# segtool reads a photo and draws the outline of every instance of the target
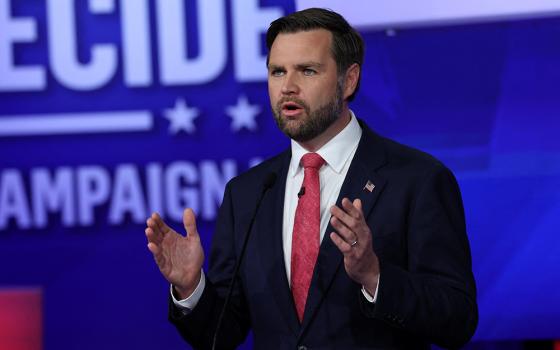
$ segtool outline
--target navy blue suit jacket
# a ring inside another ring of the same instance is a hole
[[[302,323],[298,321],[285,270],[282,242],[282,225],[285,185],[291,154],[288,150],[233,179],[227,185],[217,221],[210,257],[206,288],[200,301],[191,313],[184,315],[170,302],[170,319],[185,339],[195,348],[210,348],[217,320],[244,237],[254,212],[264,179],[272,172],[278,175],[276,182],[266,193],[257,214],[232,300],[220,332],[218,348],[234,348],[245,340],[249,330],[253,331],[255,349],[295,349],[302,346],[312,349],[428,349],[431,342],[447,348],[456,348],[468,341],[474,332],[478,319],[475,288],[461,196],[455,178],[447,168],[431,156],[377,135],[361,122],[363,133],[340,193],[337,204],[345,197],[362,199],[364,214],[372,232],[373,248],[379,258],[381,270],[377,304],[369,304],[360,292],[361,286],[350,279],[345,271],[342,255],[329,237],[332,227],[328,227],[320,247]],[[363,188],[369,180],[376,186],[371,192]]]

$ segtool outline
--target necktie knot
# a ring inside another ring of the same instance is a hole
[[[301,159],[301,165],[305,168],[303,169],[311,168],[318,169],[323,165],[324,165],[325,161],[319,154],[315,153],[306,153]]]

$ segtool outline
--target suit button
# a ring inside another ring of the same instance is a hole
[[[301,350],[308,350],[308,348],[306,346],[302,345],[301,345],[296,349]]]

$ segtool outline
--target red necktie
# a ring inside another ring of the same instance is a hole
[[[291,288],[299,320],[302,321],[309,288],[319,249],[320,233],[320,193],[319,170],[325,162],[320,155],[313,153],[307,153],[301,158],[301,163],[304,168],[304,178],[295,215],[292,239],[291,264]]]

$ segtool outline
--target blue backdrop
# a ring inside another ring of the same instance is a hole
[[[270,21],[297,8],[291,1],[150,1],[146,0],[36,1],[0,0],[0,267],[0,289],[38,288],[43,298],[43,345],[47,349],[185,348],[167,319],[168,285],[161,276],[146,246],[143,221],[155,210],[180,229],[182,207],[195,208],[204,246],[209,247],[216,213],[226,181],[261,160],[282,150],[290,144],[273,123],[267,95],[263,35]],[[479,294],[480,321],[475,340],[560,338],[560,234],[560,87],[560,17],[552,17],[386,30],[361,27],[367,48],[360,93],[350,107],[377,132],[436,155],[455,172],[462,190]]]

